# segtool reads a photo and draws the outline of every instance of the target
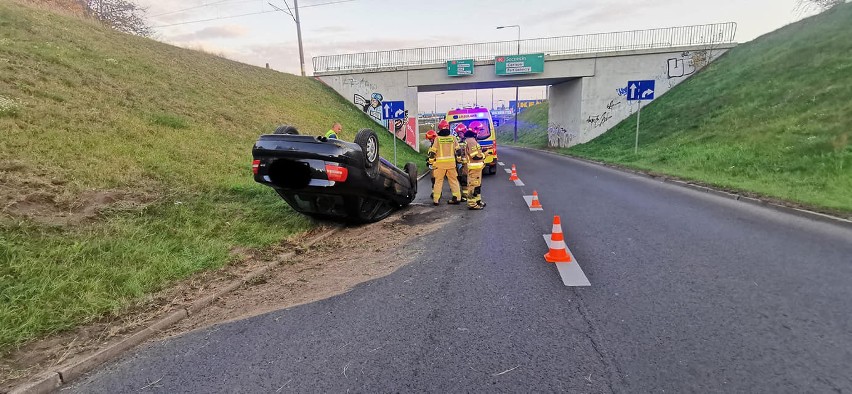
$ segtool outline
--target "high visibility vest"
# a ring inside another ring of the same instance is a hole
[[[451,136],[440,136],[434,141],[433,148],[436,152],[436,157],[435,161],[438,166],[442,168],[451,168],[455,166],[456,159],[455,158],[455,152],[457,145],[455,138]]]
[[[329,130],[325,135],[326,138],[331,139],[336,139],[338,138],[334,130]]]

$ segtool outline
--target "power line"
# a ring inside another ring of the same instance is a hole
[[[155,17],[173,14],[196,9],[201,8],[207,7],[224,3],[228,2],[233,0],[220,0],[214,2],[200,5],[192,7],[181,9],[165,12],[148,16],[151,17]],[[258,1],[256,0],[250,0],[246,1],[241,1],[241,3],[252,1]]]
[[[340,0],[336,1],[333,1],[324,3],[310,4],[299,7],[301,8],[307,8],[320,6],[337,4],[342,3],[352,2],[357,0]]]
[[[164,25],[152,26],[152,28],[158,28],[175,26],[189,24],[213,21],[217,20],[230,19],[242,17],[277,12],[277,10],[267,10],[258,12],[212,18],[188,21]],[[323,3],[319,3],[302,6],[299,8],[307,8],[351,2],[356,0],[338,0]],[[230,0],[220,0],[220,1],[190,8],[182,10],[177,10],[169,13],[176,13],[222,3]],[[254,2],[258,0],[250,0]],[[162,16],[166,14],[158,14]]]
[[[206,19],[200,20],[196,20],[183,22],[164,25],[152,26],[152,28],[168,27],[188,24],[206,22],[219,20],[236,18],[241,17],[255,15],[277,12],[277,10],[267,10],[258,12],[235,15],[220,17]]]

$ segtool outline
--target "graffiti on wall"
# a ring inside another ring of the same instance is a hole
[[[370,117],[412,148],[417,149],[416,120],[414,117],[410,117],[406,109],[404,119],[395,119],[387,120],[383,119],[382,109],[382,105],[384,98],[382,94],[374,91],[368,98],[356,93],[353,100],[354,104]]]
[[[367,90],[373,91],[377,90],[377,86],[369,81],[363,78],[359,79],[351,78],[353,77],[349,77],[343,80],[343,85],[354,89]]]
[[[596,128],[600,127],[604,125],[614,117],[610,111],[605,111],[599,114],[589,116],[586,121],[592,126],[590,127]]]
[[[611,111],[613,110],[621,104],[621,102],[613,99],[607,105],[607,109]]]
[[[388,130],[392,132],[396,137],[401,140],[414,149],[417,149],[416,139],[417,137],[416,128],[416,118],[408,116],[408,112],[406,109],[405,119],[388,120]]]
[[[710,60],[709,52],[706,50],[701,50],[697,51],[689,51],[683,52],[680,56],[667,59],[667,77],[670,79],[687,77],[693,74],[699,69],[708,64]]]
[[[562,148],[566,148],[570,146],[572,141],[576,139],[577,135],[574,133],[570,132],[560,125],[559,124],[551,123],[548,128],[548,145],[551,147]]]
[[[353,100],[355,105],[360,107],[364,112],[376,121],[383,124],[382,119],[382,110],[381,108],[383,99],[383,95],[374,91],[370,96],[369,100],[359,94],[355,94]]]

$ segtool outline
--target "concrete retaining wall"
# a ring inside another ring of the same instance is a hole
[[[549,134],[551,145],[565,147],[587,142],[602,134],[638,110],[638,102],[627,102],[626,83],[631,80],[655,80],[655,98],[659,97],[724,53],[728,49],[702,49],[669,53],[642,54],[623,56],[600,57],[596,59],[594,77],[585,77],[580,81],[570,81],[552,86],[550,92],[549,123]],[[643,106],[649,103],[643,101]]]

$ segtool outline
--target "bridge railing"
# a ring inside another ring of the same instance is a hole
[[[734,22],[723,23],[592,34],[556,37],[454,45],[321,56],[312,58],[314,73],[341,71],[365,71],[383,68],[440,64],[450,60],[468,59],[481,60],[491,60],[498,55],[509,55],[517,53],[544,53],[548,55],[584,54],[616,51],[669,48],[674,47],[734,43],[737,26]]]

